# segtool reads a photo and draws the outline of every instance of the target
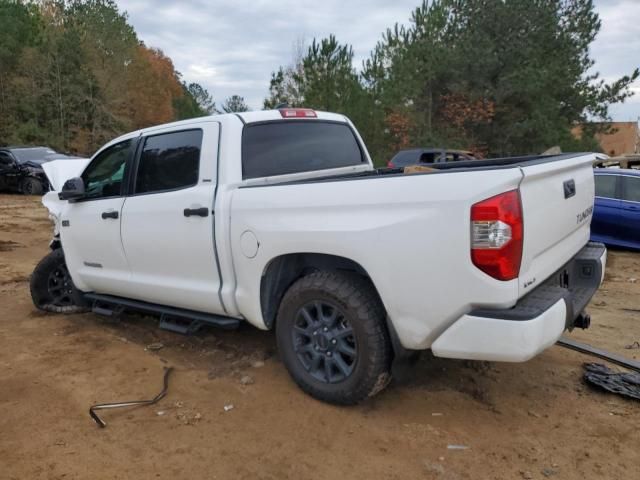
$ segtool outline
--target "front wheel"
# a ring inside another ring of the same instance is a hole
[[[384,308],[371,284],[365,279],[355,274],[332,271],[319,271],[303,277],[294,283],[285,294],[279,309],[276,325],[278,348],[287,369],[294,380],[305,392],[320,400],[343,405],[354,404],[376,394],[386,387],[391,379],[390,370],[392,351],[388,333],[386,329]]]
[[[27,177],[22,181],[21,190],[23,194],[28,195],[42,195],[44,191],[44,185],[39,179],[35,178]]]
[[[30,291],[34,305],[41,310],[56,313],[81,313],[89,310],[81,294],[74,285],[66,265],[63,250],[57,249],[51,252],[41,260],[32,273],[30,281]]]

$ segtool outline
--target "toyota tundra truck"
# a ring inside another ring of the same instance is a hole
[[[108,315],[130,309],[159,315],[162,327],[189,333],[206,324],[230,329],[245,321],[263,330],[275,330],[280,357],[295,382],[312,397],[338,404],[354,404],[382,390],[391,380],[392,364],[420,350],[430,350],[437,357],[523,363],[554,344],[565,330],[588,325],[585,307],[603,280],[606,255],[604,245],[589,242],[594,197],[593,154],[585,153],[437,163],[426,169],[375,168],[360,135],[344,115],[304,109],[287,109],[219,115],[143,129],[117,138],[100,149],[80,171],[61,173],[53,163],[44,166],[55,190],[43,197],[57,229],[49,253],[35,269],[31,282],[32,298],[37,308],[59,312],[90,310]]]

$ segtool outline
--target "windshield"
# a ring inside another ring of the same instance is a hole
[[[56,155],[58,153],[51,149],[42,147],[40,148],[31,148],[15,149],[10,152],[15,156],[19,163],[32,162],[40,164],[44,163],[52,159],[51,156]]]

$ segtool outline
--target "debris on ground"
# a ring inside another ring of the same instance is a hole
[[[425,469],[426,469],[428,473],[434,474],[437,476],[443,476],[445,473],[445,469],[443,465],[437,463],[433,463],[426,461],[424,463]]]
[[[240,383],[245,386],[254,384],[255,383],[254,379],[250,376],[249,375],[245,375],[240,379]]]
[[[584,363],[585,373],[584,378],[587,383],[598,387],[607,391],[640,400],[640,374],[628,372],[615,372],[602,364],[594,363]]]
[[[223,407],[225,412],[227,412],[233,409],[234,407],[234,405],[232,404],[228,404]]]
[[[260,368],[264,366],[265,365],[264,361],[260,360],[253,362],[252,365],[253,368]]]
[[[636,341],[631,344],[625,346],[624,348],[627,349],[640,349],[640,342]]]
[[[550,477],[559,473],[557,469],[547,467],[542,470],[542,474],[546,477]]]
[[[530,480],[533,479],[533,475],[528,471],[520,471],[521,476],[526,480]]]
[[[593,347],[589,345],[577,342],[564,336],[557,341],[557,345],[589,355],[604,359],[609,362],[640,373],[640,362],[633,360],[617,354]]]
[[[147,345],[146,350],[151,351],[158,351],[164,348],[164,344],[157,342],[159,343],[153,343],[149,345]]]
[[[195,425],[200,421],[202,417],[201,413],[191,410],[188,409],[184,410],[180,410],[176,412],[176,419],[185,425]]]
[[[459,445],[451,444],[447,446],[447,449],[452,450],[466,450],[470,448],[470,447],[463,445]]]
[[[103,428],[106,427],[106,423],[95,413],[96,410],[120,408],[125,407],[134,406],[151,405],[156,403],[166,395],[168,388],[168,378],[170,373],[173,369],[173,367],[164,367],[163,387],[162,391],[151,400],[143,400],[97,404],[91,406],[89,410],[89,414],[99,427]]]

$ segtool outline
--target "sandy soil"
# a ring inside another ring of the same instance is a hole
[[[591,359],[556,346],[526,364],[491,364],[439,360],[423,356],[407,384],[392,384],[383,394],[355,408],[337,408],[307,397],[293,384],[277,357],[273,335],[247,327],[231,332],[211,330],[190,338],[158,330],[154,319],[130,315],[115,323],[92,314],[68,316],[44,314],[34,309],[28,293],[28,278],[35,264],[46,254],[51,229],[46,212],[37,198],[0,195],[0,479],[149,479],[164,478],[251,479],[429,478],[437,479],[640,478],[640,403],[592,390],[581,381],[582,363]],[[624,348],[640,338],[640,313],[624,309],[640,309],[640,253],[611,252],[606,282],[589,307],[594,320],[591,329],[570,336],[636,359],[640,351]],[[160,389],[163,366],[175,366],[167,397],[155,406],[102,412],[108,428],[99,429],[87,414],[91,403],[153,397]],[[160,342],[165,348],[152,352],[145,347]],[[249,375],[254,382],[244,386],[240,378]],[[467,449],[450,450],[447,445],[464,445]]]

